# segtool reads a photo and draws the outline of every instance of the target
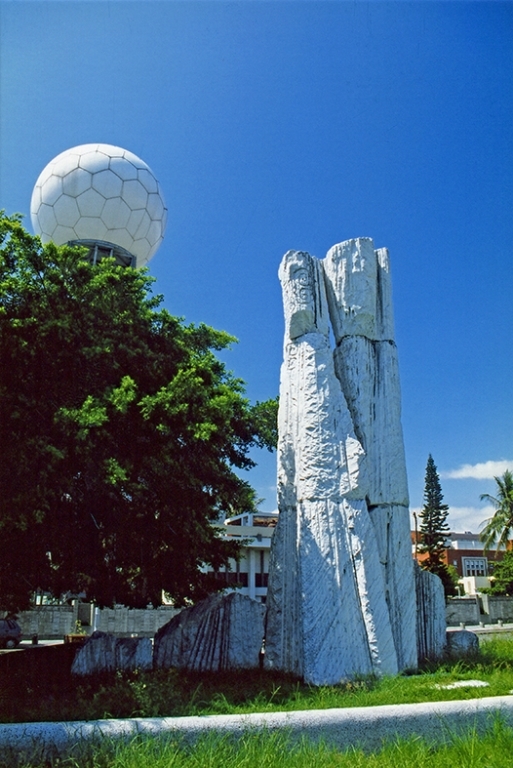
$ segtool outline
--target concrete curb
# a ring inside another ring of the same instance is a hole
[[[355,708],[233,715],[202,716],[175,718],[138,718],[118,720],[9,724],[0,725],[0,753],[5,757],[14,757],[19,761],[67,754],[85,744],[104,739],[130,739],[137,735],[178,737],[189,743],[212,731],[227,735],[239,736],[250,730],[286,730],[292,739],[306,737],[313,741],[322,740],[343,750],[356,745],[368,750],[379,749],[383,741],[418,735],[430,743],[439,744],[472,728],[482,734],[498,715],[507,726],[513,727],[513,695],[479,699]]]

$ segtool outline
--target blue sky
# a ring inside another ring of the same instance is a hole
[[[230,368],[247,382],[249,398],[263,400],[278,394],[284,320],[277,271],[283,253],[293,247],[323,258],[330,245],[357,236],[372,236],[376,246],[390,248],[403,402],[403,422],[412,508],[421,508],[427,457],[431,452],[438,467],[453,529],[475,531],[491,511],[478,502],[480,493],[494,493],[493,476],[513,467],[513,2],[373,2],[173,0],[59,1],[0,0],[0,207],[28,215],[33,185],[44,166],[59,152],[82,143],[101,142],[123,146],[147,161],[162,185],[169,212],[167,236],[149,268],[169,310],[191,322],[204,322],[234,334],[240,342],[225,358]],[[263,510],[275,509],[275,455],[257,454],[258,467],[247,476],[264,499]]]

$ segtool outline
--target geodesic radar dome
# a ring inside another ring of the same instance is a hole
[[[52,241],[59,245],[79,242],[92,247],[98,243],[104,254],[112,245],[115,255],[124,254],[132,258],[134,266],[143,266],[152,258],[162,241],[166,227],[167,211],[159,184],[149,166],[128,150],[106,144],[85,144],[62,152],[47,165],[39,176],[33,191],[31,203],[31,219],[34,230],[44,242]]]

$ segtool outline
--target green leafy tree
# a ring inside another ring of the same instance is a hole
[[[504,551],[503,559],[494,564],[493,571],[493,576],[491,580],[491,586],[482,590],[490,594],[513,596],[513,550]]]
[[[430,453],[427,463],[425,477],[424,505],[420,515],[420,542],[419,551],[428,555],[420,564],[425,569],[439,576],[443,583],[446,596],[453,595],[457,592],[453,579],[444,560],[445,552],[447,548],[447,535],[450,529],[446,521],[448,514],[448,505],[443,503],[443,497],[437,468]]]
[[[486,521],[486,525],[480,535],[486,551],[495,545],[499,548],[505,548],[513,537],[513,474],[510,470],[506,470],[503,476],[494,478],[497,485],[497,496],[495,497],[488,494],[481,494],[480,499],[485,500],[492,504],[496,510],[492,518]]]
[[[150,295],[151,279],[145,270],[124,269],[108,259],[92,266],[82,249],[44,245],[25,231],[18,216],[0,216],[0,540],[2,547],[0,574],[0,609],[15,610],[25,607],[36,588],[58,594],[83,591],[102,606],[118,602],[134,607],[160,603],[162,589],[179,603],[204,596],[216,586],[212,576],[200,570],[205,564],[217,570],[239,551],[233,543],[222,540],[210,524],[229,510],[240,512],[254,509],[255,492],[237,473],[254,465],[248,454],[253,445],[272,449],[276,442],[276,400],[251,406],[244,394],[244,383],[229,372],[215,354],[235,341],[232,336],[203,325],[187,325],[160,307],[161,297]]]

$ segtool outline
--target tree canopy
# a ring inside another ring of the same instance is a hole
[[[419,551],[428,555],[420,564],[422,567],[439,576],[443,582],[446,595],[456,594],[456,589],[453,579],[444,560],[444,554],[447,547],[447,535],[449,531],[449,527],[446,521],[449,509],[448,505],[443,503],[443,497],[437,468],[430,453],[427,461],[425,477],[424,505],[420,515],[420,542]]]
[[[496,544],[498,549],[507,546],[509,541],[513,538],[513,473],[509,470],[505,470],[503,477],[494,477],[497,487],[497,496],[495,497],[488,494],[482,494],[479,499],[489,501],[496,510],[492,518],[486,521],[486,524],[480,536],[486,551]]]
[[[210,523],[229,511],[253,510],[255,491],[236,472],[254,465],[248,454],[253,445],[273,449],[277,439],[276,400],[250,405],[243,385],[214,354],[235,342],[232,336],[204,325],[188,325],[161,307],[162,297],[151,295],[152,278],[143,270],[119,267],[109,258],[94,265],[84,258],[84,249],[42,243],[23,229],[20,216],[0,217],[0,535],[3,562],[0,571],[0,609],[23,609],[37,588],[56,595],[83,592],[103,606],[117,602],[134,607],[160,603],[162,589],[178,602],[202,597],[216,586],[212,576],[199,570],[205,564],[216,570],[236,553],[236,546],[221,539]]]
[[[513,596],[513,550],[504,551],[503,559],[494,564],[491,582],[491,586],[482,590],[493,595],[502,595]]]

